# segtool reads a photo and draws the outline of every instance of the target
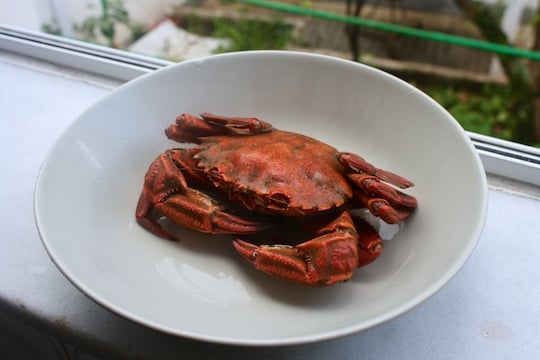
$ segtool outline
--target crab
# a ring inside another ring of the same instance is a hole
[[[305,135],[276,129],[270,123],[254,117],[230,117],[205,113],[198,116],[183,113],[164,131],[167,137],[180,143],[190,143],[196,145],[169,149],[158,156],[150,165],[144,179],[144,184],[136,209],[136,219],[140,225],[157,236],[171,240],[177,240],[162,224],[163,217],[175,224],[204,233],[231,235],[233,244],[238,253],[256,268],[270,274],[312,287],[321,287],[347,281],[356,269],[372,262],[382,253],[383,242],[377,231],[357,214],[357,209],[367,209],[372,215],[390,224],[401,223],[418,207],[416,198],[400,190],[413,186],[412,182],[402,177],[374,166],[358,155],[348,152],[341,152],[329,145]]]

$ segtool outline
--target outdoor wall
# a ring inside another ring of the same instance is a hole
[[[19,27],[36,31],[40,30],[44,19],[50,16],[48,5],[45,1],[25,0],[18,0],[15,5],[14,2],[9,0],[0,0],[0,23],[12,25]],[[44,7],[41,5],[47,5]]]
[[[185,0],[124,0],[124,5],[129,13],[131,20],[150,26],[154,24],[158,21],[175,5],[179,5],[185,2]],[[71,20],[75,23],[80,23],[88,16],[93,16],[101,14],[101,2],[98,0],[57,0],[54,2],[63,2],[67,8]]]
[[[63,35],[72,36],[73,32],[73,24],[81,24],[88,16],[99,16],[101,13],[101,0],[18,0],[15,2],[12,0],[0,0],[0,23],[3,23],[36,31],[42,30],[43,25],[54,23],[60,27]],[[161,19],[175,5],[179,5],[185,2],[185,0],[123,0],[125,8],[128,10],[130,17],[133,21],[147,26],[151,26]]]

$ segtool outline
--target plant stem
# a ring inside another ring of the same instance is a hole
[[[106,0],[101,0],[102,14],[102,18],[106,18],[108,15],[108,1]]]

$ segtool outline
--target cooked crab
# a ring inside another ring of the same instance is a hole
[[[351,215],[351,210],[363,208],[390,224],[399,223],[408,217],[417,205],[416,198],[399,190],[414,186],[411,181],[372,165],[356,154],[341,152],[326,144],[307,136],[274,128],[268,123],[257,118],[228,117],[206,113],[199,117],[183,113],[165,131],[167,137],[178,142],[198,144],[194,147],[170,149],[159,155],[151,164],[145,176],[143,189],[136,210],[136,217],[139,224],[156,235],[173,241],[175,237],[161,226],[160,217],[165,217],[176,224],[205,233],[224,233],[233,235],[233,245],[239,253],[259,270],[310,286],[326,286],[349,280],[356,268],[369,264],[381,254],[383,243],[377,231],[360,218]],[[284,231],[291,227],[299,228],[300,232]],[[298,233],[306,234],[296,238],[287,237]],[[263,244],[269,237],[273,239],[270,244]]]

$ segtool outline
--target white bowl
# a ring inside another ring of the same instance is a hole
[[[72,123],[53,146],[42,165],[35,192],[35,216],[43,242],[52,259],[69,280],[98,303],[134,321],[171,334],[219,343],[251,345],[278,345],[314,342],[351,334],[392,319],[419,304],[440,289],[461,267],[474,249],[483,227],[487,205],[486,179],[478,156],[465,133],[446,111],[417,89],[386,73],[360,64],[329,57],[301,53],[265,51],[218,55],[180,63],[127,83],[91,107]],[[419,199],[419,208],[392,239],[387,241],[382,256],[369,266],[359,269],[349,282],[322,289],[305,288],[258,272],[236,254],[228,236],[208,236],[186,231],[182,242],[167,242],[145,231],[135,222],[134,211],[146,169],[159,152],[177,145],[165,138],[163,130],[181,112],[195,113],[210,112],[228,115],[257,116],[280,128],[304,133],[325,141],[340,149],[358,153],[378,166],[407,177],[417,185],[408,192]]]

